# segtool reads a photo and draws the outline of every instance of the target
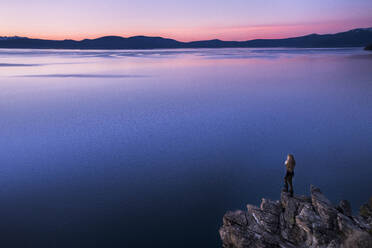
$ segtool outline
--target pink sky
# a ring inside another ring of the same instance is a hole
[[[125,37],[138,35],[161,36],[186,41],[210,39],[235,40],[246,40],[260,38],[281,38],[297,36],[313,33],[333,33],[345,31],[355,28],[372,26],[372,0],[337,0],[314,0],[310,2],[290,0],[232,0],[228,1],[216,0],[160,0],[156,2],[148,0],[108,0],[104,1],[94,0],[84,0],[76,1],[70,0],[58,1],[36,0],[29,1],[23,0],[2,0],[0,11],[0,36],[25,36],[33,38],[58,39],[74,39],[95,38],[107,35],[117,35]]]

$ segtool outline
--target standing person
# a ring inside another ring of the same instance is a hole
[[[293,196],[293,189],[292,180],[294,176],[294,170],[296,163],[293,155],[292,154],[288,154],[287,156],[287,160],[285,161],[286,171],[285,177],[284,179],[285,185],[284,191],[287,192],[288,192],[288,183],[290,187],[290,194],[292,198]]]

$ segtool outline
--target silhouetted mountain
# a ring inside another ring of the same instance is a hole
[[[26,37],[12,36],[0,36],[0,40],[10,40],[15,39],[26,38]]]
[[[107,36],[95,39],[85,39],[80,41],[68,40],[53,40],[33,39],[21,37],[0,37],[0,48],[24,48],[47,49],[146,49],[169,48],[216,48],[239,47],[299,47],[303,48],[328,47],[365,47],[372,42],[372,28],[360,28],[341,33],[320,35],[314,34],[299,37],[280,39],[258,39],[246,41],[223,41],[218,39],[201,41],[185,42],[181,42],[176,40],[159,37],[136,36],[127,38],[116,36]]]
[[[367,46],[363,49],[366,50],[372,51],[372,44],[371,44]]]

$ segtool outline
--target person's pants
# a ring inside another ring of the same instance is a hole
[[[293,190],[292,179],[294,176],[294,172],[291,172],[287,171],[284,179],[285,185],[285,191],[289,192],[288,191],[288,183],[289,185],[290,189],[289,193],[290,191],[291,196],[293,196]]]

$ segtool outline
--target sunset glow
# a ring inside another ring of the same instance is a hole
[[[372,27],[372,2],[367,0],[345,1],[318,0],[307,3],[296,1],[261,1],[255,0],[251,1],[233,0],[228,2],[207,0],[203,1],[176,1],[164,0],[155,2],[146,0],[128,1],[109,0],[104,2],[99,0],[77,2],[70,0],[53,2],[42,0],[29,1],[23,0],[5,0],[1,2],[0,15],[0,36],[13,36],[13,35],[51,39],[75,39],[94,38],[107,35],[117,35],[126,37],[138,35],[159,36],[167,37],[183,41],[210,39],[235,40],[246,40],[258,38],[280,38],[303,35],[311,33],[334,33],[360,27]]]

